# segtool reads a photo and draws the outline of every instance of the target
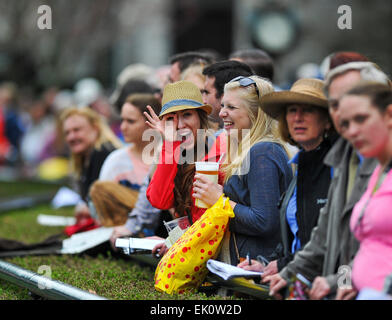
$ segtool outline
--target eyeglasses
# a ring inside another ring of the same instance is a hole
[[[248,77],[240,76],[238,76],[229,81],[229,83],[232,82],[237,82],[237,80],[242,87],[246,87],[253,84],[255,87],[255,88],[258,98],[260,98],[260,95],[259,90],[255,81],[252,79]]]

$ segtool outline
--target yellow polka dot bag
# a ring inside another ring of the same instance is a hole
[[[170,294],[179,293],[196,290],[203,282],[208,272],[206,265],[207,261],[218,256],[221,243],[228,224],[229,218],[234,218],[234,213],[229,203],[229,199],[222,195],[214,205],[206,210],[202,217],[193,224],[174,244],[162,258],[159,263],[155,272],[154,280],[156,289]]]

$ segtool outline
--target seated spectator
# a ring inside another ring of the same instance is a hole
[[[84,202],[76,207],[75,214],[78,221],[91,217],[87,205],[89,189],[93,182],[98,179],[101,168],[103,163],[106,158],[113,150],[122,146],[122,144],[102,118],[101,116],[91,109],[87,107],[80,108],[74,107],[65,109],[61,114],[60,121],[65,140],[71,152],[71,171],[75,179],[78,191],[83,201]]]
[[[112,226],[125,224],[128,214],[133,208],[136,202],[139,190],[146,178],[151,167],[143,161],[143,153],[149,141],[143,141],[142,137],[144,133],[149,127],[146,123],[146,118],[143,113],[148,110],[147,105],[151,106],[156,113],[159,113],[161,108],[160,102],[151,94],[133,94],[127,98],[122,108],[121,113],[122,122],[120,127],[125,141],[128,145],[112,152],[103,163],[98,180],[92,185],[90,192],[91,198],[100,222],[104,226]]]
[[[324,164],[323,159],[336,139],[336,135],[328,111],[328,103],[323,91],[323,81],[316,79],[301,79],[294,83],[290,91],[273,92],[262,97],[262,110],[279,121],[280,134],[285,141],[299,147],[300,150],[290,162],[296,165],[296,173],[281,202],[280,209],[280,221],[283,249],[282,253],[278,252],[279,258],[271,262],[264,269],[261,262],[253,261],[252,264],[259,264],[259,269],[264,271],[264,275],[274,274],[281,270],[293,257],[294,253],[302,248],[309,240],[312,229],[317,223],[319,211],[327,202],[327,194],[332,174],[331,167]],[[244,262],[238,266],[245,269],[256,268]]]
[[[196,175],[193,190],[193,197],[203,201],[211,207],[219,198],[223,194],[229,198],[235,215],[229,222],[230,237],[229,242],[229,252],[225,252],[225,242],[221,254],[221,260],[236,265],[248,255],[255,259],[259,254],[269,258],[280,241],[279,212],[277,204],[283,193],[287,188],[292,178],[292,171],[288,163],[288,157],[282,141],[278,137],[275,120],[263,112],[261,108],[261,97],[273,91],[272,83],[257,76],[244,77],[240,76],[233,79],[225,85],[221,111],[218,115],[222,118],[228,138],[227,148],[228,152],[225,162],[225,182],[223,187],[210,181],[201,175]],[[229,260],[226,253],[230,255]]]
[[[391,193],[392,189],[392,92],[391,87],[386,85],[368,82],[364,82],[347,92],[339,101],[340,122],[340,128],[342,136],[349,141],[360,154],[367,158],[376,158],[379,163],[370,178],[366,191],[354,207],[350,222],[350,229],[361,244],[353,262],[352,277],[354,290],[346,295],[350,297],[357,292],[366,288],[382,291],[386,282],[387,277],[392,273],[392,218],[390,214],[392,203]]]
[[[162,104],[162,109],[158,117],[152,108],[149,108],[150,114],[145,113],[150,126],[162,135],[164,139],[158,164],[147,190],[147,198],[154,207],[164,210],[174,209],[176,218],[187,215],[190,225],[200,218],[206,209],[197,207],[192,196],[192,185],[195,173],[195,161],[217,161],[220,157],[222,151],[218,142],[211,146],[211,141],[214,141],[214,135],[210,133],[210,124],[208,120],[208,115],[212,109],[211,105],[203,104],[201,92],[196,85],[188,81],[179,81],[168,85],[164,88]],[[159,251],[160,255],[166,253],[167,249],[164,245],[154,248],[153,252]],[[197,147],[196,141],[204,141],[204,148]],[[223,177],[220,176],[219,182],[223,184]],[[203,129],[201,138],[200,133],[199,129]],[[197,149],[206,151],[198,153]],[[218,137],[215,142],[219,141]]]

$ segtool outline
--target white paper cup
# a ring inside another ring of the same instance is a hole
[[[218,179],[219,163],[217,162],[195,162],[195,166],[196,172],[197,174],[202,175],[206,177],[211,181],[214,183],[218,183]],[[209,208],[209,206],[199,199],[196,199],[195,203],[197,207],[202,208]]]

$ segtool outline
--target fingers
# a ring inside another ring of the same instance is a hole
[[[207,177],[201,174],[197,174],[197,172],[194,177],[196,179],[195,183],[198,182],[200,182],[204,184],[209,184],[207,183],[211,182]]]
[[[350,300],[354,299],[357,294],[357,291],[354,289],[338,289],[337,294],[335,299],[338,300]]]
[[[313,300],[319,300],[329,294],[330,290],[329,284],[328,283],[324,277],[316,277],[313,282],[311,290],[309,292],[309,297]]]
[[[237,265],[237,267],[242,268],[244,267],[242,266],[248,265],[248,261],[246,260],[245,260],[241,262]]]
[[[150,113],[146,112],[143,112],[143,113],[147,120],[146,123],[150,124],[154,123],[158,121],[160,121],[155,112],[151,107],[152,106],[147,105],[147,109],[148,109]]]
[[[165,239],[161,237],[157,236],[154,235],[154,236],[145,237],[145,239],[162,240],[163,242]]]
[[[344,294],[343,300],[351,300],[355,298],[357,294],[357,293],[355,290],[353,291],[348,292],[345,296]]]
[[[257,261],[252,259],[251,262],[250,266],[249,263],[247,260],[245,260],[236,266],[239,267],[245,270],[258,272],[262,272],[263,271],[263,267],[262,264]]]
[[[270,278],[269,277],[276,274],[278,272],[276,272],[270,268],[268,269],[269,268],[264,268],[264,272],[262,276],[262,283],[266,283],[268,282]]]
[[[201,174],[196,173],[194,177],[195,179],[194,184],[193,182],[194,187],[196,187],[207,190],[215,189],[220,191],[222,189],[223,191],[223,187],[220,185],[212,181],[207,177]]]
[[[111,248],[116,252],[118,251],[118,249],[115,245],[115,244],[117,237],[113,236],[111,236],[110,241]]]
[[[275,275],[273,274],[271,274],[265,271],[264,272],[261,278],[262,278],[262,282],[261,280],[262,283],[267,283],[271,281],[271,276]]]
[[[148,105],[146,106],[149,111],[150,114],[149,114],[146,112],[143,113],[146,115],[147,119],[150,119],[154,121],[154,120],[156,121],[160,121],[159,117],[158,117],[153,109],[150,105]]]
[[[286,286],[287,286],[287,282],[278,274],[275,275],[266,277],[267,278],[265,279],[270,281],[270,290],[269,294],[272,296],[273,296],[278,299],[282,299],[282,296],[277,292],[279,291]]]
[[[158,244],[152,249],[152,253],[153,255],[157,255],[161,257],[168,251],[168,249],[164,243],[160,243]]]
[[[205,194],[205,192],[209,190],[208,184],[210,183],[211,185],[211,182],[203,176],[201,175],[197,175],[196,173],[195,178],[196,180],[194,181],[193,186],[193,195],[195,198],[199,198]]]

